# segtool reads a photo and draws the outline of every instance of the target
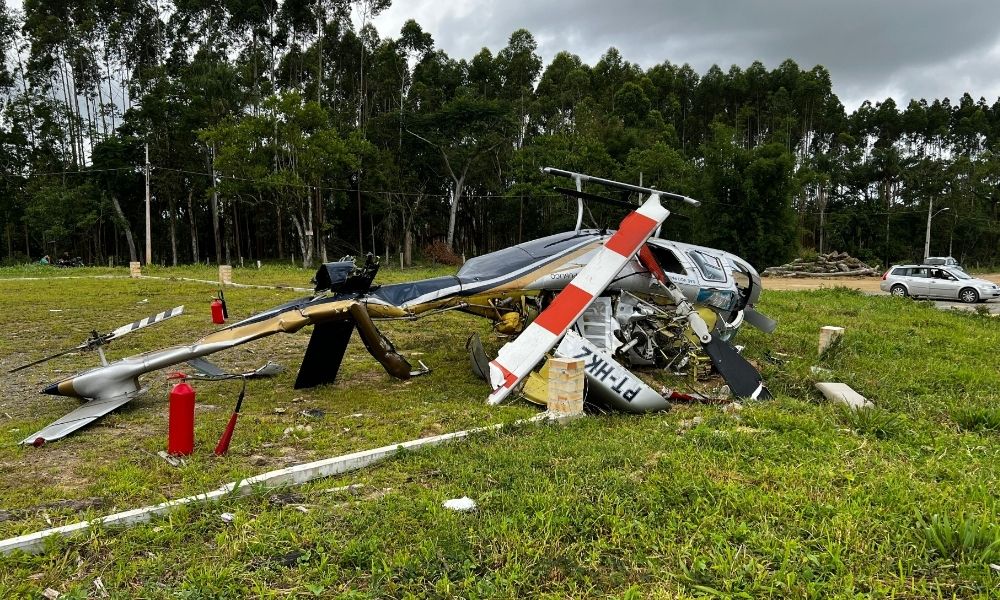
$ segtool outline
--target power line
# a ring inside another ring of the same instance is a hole
[[[341,192],[356,192],[356,188],[281,182],[229,175],[216,174],[216,179],[253,183],[266,186]],[[829,208],[824,212],[827,216],[848,214],[857,210],[857,216],[883,216],[887,214],[895,216],[906,214],[921,214],[927,211],[923,208],[902,208],[890,210],[858,211],[858,206],[849,206],[838,209]],[[143,174],[142,167],[129,166],[97,169],[54,171],[33,173],[27,177],[41,176],[82,175],[105,172],[130,171],[137,175]],[[441,199],[449,198],[449,194],[384,190],[361,189],[361,193],[376,196],[418,196]],[[150,172],[165,171],[204,177],[212,179],[211,173],[159,166],[150,164]],[[490,193],[483,194],[463,193],[462,198],[485,200],[497,199],[502,200],[517,200],[518,196]],[[706,205],[737,208],[742,205],[709,199],[701,199],[701,203]],[[567,198],[561,194],[545,191],[533,195],[534,198],[555,200]],[[962,216],[961,221],[981,221],[994,222],[985,216]],[[795,212],[802,215],[819,215],[820,211],[813,209]],[[0,177],[12,179],[20,176],[0,172]]]

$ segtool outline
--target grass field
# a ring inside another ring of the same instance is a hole
[[[668,414],[594,416],[565,425],[519,426],[449,446],[405,454],[372,469],[277,492],[272,490],[185,510],[129,530],[101,530],[50,544],[45,554],[0,557],[0,597],[35,597],[49,587],[73,597],[98,597],[97,577],[113,597],[594,597],[987,598],[1000,596],[1000,531],[1000,358],[1000,319],[934,310],[928,303],[836,290],[764,293],[762,309],[782,322],[772,337],[747,329],[740,335],[748,356],[760,364],[776,400],[749,404],[736,414],[710,405],[678,406]],[[197,452],[179,469],[154,456],[165,446],[167,383],[162,373],[145,377],[151,393],[89,428],[41,449],[18,447],[17,441],[74,407],[75,400],[38,395],[45,383],[95,364],[93,355],[71,355],[7,377],[0,405],[0,532],[2,538],[206,490],[249,474],[414,438],[531,416],[537,409],[521,402],[495,409],[484,405],[487,389],[470,373],[463,345],[470,331],[489,337],[487,323],[450,313],[428,321],[384,323],[383,330],[412,361],[423,360],[435,371],[406,383],[390,379],[354,340],[337,384],[304,391],[291,388],[308,335],[274,336],[215,357],[225,367],[253,367],[273,358],[290,369],[274,380],[251,382],[230,455],[218,460],[211,453],[239,391],[233,383],[198,383]],[[109,269],[0,268],[0,370],[80,342],[93,327],[104,330],[183,302],[188,314],[115,342],[111,358],[194,339],[212,330],[207,306],[214,289],[201,283],[168,280],[58,279],[54,277],[123,273]],[[821,365],[877,403],[874,411],[847,413],[819,400],[811,365]],[[226,294],[235,319],[301,295],[287,290],[231,289]],[[235,282],[307,286],[311,272],[283,267],[235,270]],[[818,328],[829,323],[848,328],[844,342],[820,361],[815,359]],[[215,270],[202,267],[151,270],[153,276],[215,279]],[[465,495],[479,503],[473,514],[442,509],[442,500]],[[439,269],[384,272],[383,282],[445,273]],[[767,350],[789,356],[781,366],[765,360]],[[363,485],[354,492],[326,491],[355,482]],[[323,410],[321,418],[303,416],[305,409]],[[219,519],[223,511],[236,515],[231,524]]]

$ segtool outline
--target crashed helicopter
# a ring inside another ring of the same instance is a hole
[[[140,375],[182,363],[219,378],[230,376],[202,357],[277,333],[293,333],[312,324],[313,330],[295,382],[296,390],[334,382],[355,328],[368,351],[393,378],[406,379],[429,372],[427,366],[413,367],[375,325],[379,319],[417,319],[452,309],[492,320],[496,333],[513,337],[490,362],[477,338],[470,341],[473,369],[491,385],[488,402],[496,405],[516,389],[554,347],[555,356],[584,358],[589,394],[597,401],[630,413],[667,409],[671,399],[685,396],[671,391],[656,392],[629,369],[654,366],[679,370],[698,352],[706,353],[735,396],[746,398],[769,397],[759,372],[732,346],[731,339],[745,322],[770,333],[777,324],[754,308],[762,290],[760,276],[750,264],[729,252],[658,238],[661,225],[670,213],[660,202],[663,197],[696,206],[700,203],[685,196],[554,168],[544,168],[545,173],[574,180],[575,188],[554,188],[578,201],[575,230],[548,236],[468,260],[455,275],[389,285],[372,285],[380,264],[371,254],[360,266],[351,257],[322,265],[316,273],[314,294],[267,310],[207,335],[189,345],[174,346],[108,362],[101,347],[116,336],[95,334],[77,349],[98,349],[102,365],[48,385],[42,393],[85,399],[85,404],[21,442],[37,446],[60,438],[127,403],[145,391],[139,384]],[[616,204],[632,209],[616,230],[583,229],[584,200]],[[646,197],[641,206],[582,191],[585,182]],[[266,375],[272,370],[268,366],[248,375]],[[112,332],[137,328],[141,321]]]

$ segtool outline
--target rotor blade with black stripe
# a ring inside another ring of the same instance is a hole
[[[106,342],[118,338],[124,335],[182,314],[184,309],[183,305],[173,308],[123,326],[119,327],[102,339]]]
[[[568,188],[556,186],[552,189],[555,191],[571,197],[620,207],[632,209],[636,208],[636,204],[622,200],[610,198],[586,192]]]

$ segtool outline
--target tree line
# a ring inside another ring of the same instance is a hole
[[[386,38],[371,23],[390,0],[158,0],[24,0],[22,11],[0,8],[0,39],[5,59],[0,68],[0,216],[4,260],[15,263],[66,250],[92,263],[143,259],[146,172],[151,188],[153,260],[164,264],[282,260],[308,265],[366,251],[412,260],[421,253],[439,260],[480,254],[574,226],[576,209],[538,169],[552,166],[674,191],[703,200],[701,208],[673,206],[663,236],[733,250],[761,268],[786,261],[797,252],[840,250],[882,263],[921,258],[929,205],[949,210],[933,220],[932,254],[952,254],[966,263],[994,264],[999,243],[1000,101],[957,99],[865,102],[849,113],[832,91],[831,76],[822,65],[805,70],[789,59],[769,71],[761,62],[702,72],[666,61],[644,70],[610,47],[594,66],[565,51],[543,66],[532,33],[518,29],[496,54],[485,48],[471,58],[450,58],[414,20]],[[589,226],[615,227],[622,209],[591,203],[584,222]]]

